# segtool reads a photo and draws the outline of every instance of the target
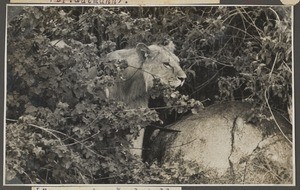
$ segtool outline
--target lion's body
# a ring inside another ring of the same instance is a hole
[[[159,78],[162,83],[169,84],[174,87],[177,87],[182,84],[186,76],[179,64],[179,58],[171,52],[175,49],[165,46],[152,45],[148,47],[143,44],[138,44],[136,48],[132,49],[117,50],[107,55],[107,60],[126,60],[129,66],[125,70],[123,76],[125,77],[116,82],[115,85],[108,89],[108,98],[112,98],[127,103],[132,108],[148,108],[149,90],[153,87],[153,78]],[[133,140],[133,148],[131,152],[141,157],[144,134],[144,128],[142,128],[137,139]]]

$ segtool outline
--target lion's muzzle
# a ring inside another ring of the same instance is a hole
[[[177,77],[181,82],[179,86],[182,86],[184,84],[186,77]]]
[[[186,75],[181,75],[183,76],[176,77],[176,80],[170,81],[169,82],[170,85],[176,88],[177,87],[182,86],[184,84],[186,77]]]

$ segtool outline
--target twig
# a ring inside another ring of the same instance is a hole
[[[61,146],[71,146],[76,144],[80,144],[78,143],[82,144],[89,139],[92,138],[100,133],[100,131],[96,132],[98,133],[91,135],[93,136],[87,137],[87,138],[80,141],[68,144],[64,145]]]
[[[262,184],[265,178],[265,177],[268,173],[272,175],[277,178],[278,181],[282,182],[283,180],[281,177],[271,170],[272,167],[270,167],[268,161],[266,159],[266,161],[265,165],[266,163],[269,167],[266,167],[264,164],[263,166],[256,164],[252,163],[254,167],[255,166],[258,167],[258,168],[263,170],[266,171],[266,172],[263,177],[262,183],[260,184]]]
[[[31,183],[32,185],[33,183],[33,182],[29,175],[24,171],[23,173],[28,177]]]
[[[198,56],[196,57],[188,58],[188,60],[201,58],[202,59],[207,59],[219,64],[227,67],[235,67],[233,65],[229,65],[225,63],[223,63],[214,59],[202,56]]]
[[[256,29],[259,36],[261,37],[261,33],[263,33],[263,31],[256,26],[255,23],[251,17],[248,13],[244,8],[242,8],[244,12],[247,16],[251,22],[249,22],[250,24],[251,25]],[[247,21],[248,21],[244,16],[242,12],[238,9],[238,10],[242,15],[245,19]]]
[[[274,121],[277,127],[280,131],[284,137],[291,145],[293,144],[289,139],[284,133],[279,125],[277,121],[269,104],[267,93],[268,93],[269,87],[264,91],[265,100],[270,113],[271,113],[272,117],[272,118]],[[277,51],[276,56],[273,63],[271,71],[270,70],[268,81],[270,82],[272,75],[272,74],[274,70],[275,65],[277,61],[278,52]]]
[[[280,17],[279,16],[275,10],[273,8],[269,7],[268,9],[272,11],[276,16],[278,21],[280,21]]]
[[[223,25],[229,18],[230,18],[240,13],[236,12],[234,12],[234,10],[230,11],[233,12],[233,13],[228,16],[227,15],[227,19],[226,17],[222,22]],[[230,23],[232,19],[228,22]]]
[[[187,105],[178,105],[174,106],[168,106],[158,107],[148,108],[151,110],[162,109],[175,108],[180,107],[184,107]],[[122,110],[125,112],[135,111],[141,109],[148,109],[146,108],[140,108],[136,109],[135,108],[131,109]]]
[[[243,14],[239,9],[240,8],[236,8],[238,11],[241,17],[245,19],[242,19],[243,27],[244,25],[244,29],[246,32],[248,28],[247,28],[244,20],[247,20]],[[243,41],[244,40],[245,42],[245,38],[246,34],[244,33]]]
[[[59,137],[52,133],[54,132],[60,134],[69,138],[80,144],[85,147],[85,148],[93,153],[98,156],[102,158],[106,158],[104,156],[100,155],[88,147],[83,143],[72,137],[66,134],[59,131],[43,127],[32,124],[25,123],[29,126],[31,126],[42,130],[47,132],[52,135],[58,139],[62,147],[63,146],[67,146],[65,145],[64,145]],[[5,119],[8,121],[18,122],[18,120],[10,119]]]
[[[246,175],[248,163],[248,161],[246,161],[245,166],[243,173],[243,178],[242,183],[245,184]]]
[[[267,104],[268,109],[272,116],[272,118],[274,121],[277,127],[280,131],[284,137],[291,145],[293,144],[287,136],[285,135],[277,121],[269,104],[267,94],[268,89],[266,89],[264,94],[265,96],[265,100]]]
[[[252,38],[254,39],[261,44],[262,44],[260,40],[261,39],[259,39],[245,31],[236,27],[230,25],[226,26],[237,30],[242,32],[246,34]]]
[[[220,70],[224,69],[224,67],[223,67],[215,73],[211,78],[207,80],[199,86],[196,87],[196,91],[191,94],[191,95],[200,90],[208,84],[219,74]]]
[[[170,148],[171,149],[180,147],[185,146],[197,140],[199,138],[196,138],[192,140],[187,142],[180,145],[174,146],[170,146],[166,148]]]
[[[270,81],[273,71],[277,61],[278,53],[279,52],[277,52],[272,66],[271,71],[270,71],[268,80]]]
[[[289,73],[292,74],[293,74],[292,70],[291,69],[287,64],[287,63],[283,61],[284,65]]]
[[[93,153],[98,156],[102,158],[106,158],[104,156],[100,155],[91,149],[83,143],[82,143],[78,140],[66,134],[56,130],[48,129],[54,132],[58,133],[67,137],[75,141],[76,142],[77,142]],[[65,146],[67,145],[62,145]]]
[[[62,146],[63,144],[61,140],[58,136],[51,132],[49,131],[51,130],[44,127],[39,126],[32,124],[27,124],[26,122],[27,125],[37,128],[46,132],[52,135],[53,136],[59,141]],[[10,119],[6,118],[8,119],[5,120],[13,122],[18,122],[18,120]]]

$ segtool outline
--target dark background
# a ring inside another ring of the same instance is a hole
[[[3,137],[4,127],[4,117],[3,119],[4,112],[4,96],[5,80],[4,76],[5,64],[5,30],[6,6],[9,2],[9,0],[2,0],[0,3],[0,28],[1,26],[0,34],[1,38],[0,39],[1,48],[0,55],[0,87],[1,85],[0,92],[0,106],[2,109],[0,111],[1,118],[0,121],[1,130],[0,131],[0,142],[4,141]],[[300,94],[300,86],[299,82],[300,78],[300,65],[296,63],[300,60],[299,48],[300,49],[299,39],[300,27],[300,20],[295,18],[300,18],[300,6],[298,3],[294,8],[294,53],[295,57],[294,64],[294,77],[295,81],[294,85],[295,99],[295,112],[299,109],[300,105],[298,101]],[[267,186],[233,186],[213,186],[183,187],[182,190],[210,189],[209,190],[216,189],[214,190],[233,189],[244,189],[248,190],[255,189],[270,189],[274,190],[291,189],[297,189],[298,184],[294,187],[276,186],[277,187]],[[232,5],[236,4],[243,5],[280,5],[280,1],[278,0],[221,0],[221,4],[225,4]],[[3,186],[3,154],[1,161],[0,168],[1,174],[1,187],[0,189],[7,190],[31,189],[31,187],[27,187],[21,186],[18,187],[14,186]],[[300,180],[300,176],[299,171],[300,170],[299,163],[299,159],[298,155],[300,151],[298,143],[297,138],[295,138],[296,144],[296,182]],[[297,130],[299,113],[296,112],[295,118],[296,120],[296,124],[295,129],[296,133],[296,137],[300,136],[298,128]],[[3,153],[3,147],[1,145],[0,152]]]

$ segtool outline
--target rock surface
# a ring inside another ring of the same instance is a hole
[[[292,144],[282,134],[274,122],[264,121],[256,125],[246,122],[249,117],[251,106],[250,104],[239,102],[219,104],[207,108],[200,113],[195,115],[191,115],[179,122],[168,128],[182,131],[179,133],[174,133],[160,132],[151,146],[151,151],[145,154],[148,162],[157,160],[163,163],[175,161],[180,156],[183,160],[196,162],[202,169],[202,173],[209,179],[210,183],[219,183],[234,184],[238,183],[251,184],[264,184],[293,183],[293,151]],[[284,119],[276,116],[276,119],[286,136],[291,137],[291,125]]]

